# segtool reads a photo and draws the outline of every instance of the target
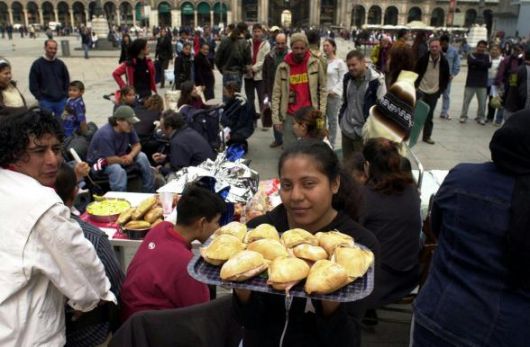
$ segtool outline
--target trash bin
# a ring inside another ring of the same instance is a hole
[[[70,52],[69,41],[67,40],[61,40],[61,44],[62,56],[64,57],[68,57],[70,56]]]

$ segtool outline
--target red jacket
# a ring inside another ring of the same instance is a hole
[[[121,89],[128,85],[134,86],[134,71],[136,60],[135,58],[130,61],[126,61],[121,64],[113,71],[112,75],[115,80]],[[146,58],[150,76],[150,89],[155,93],[157,92],[155,78],[155,67],[153,62],[150,58]],[[121,76],[125,74],[128,82],[128,83],[124,82]]]

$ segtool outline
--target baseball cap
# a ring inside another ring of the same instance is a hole
[[[125,105],[122,105],[117,108],[114,112],[113,117],[117,119],[124,120],[132,124],[139,123],[140,119],[136,117],[134,110],[129,106]]]

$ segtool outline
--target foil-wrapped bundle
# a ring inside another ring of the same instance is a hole
[[[208,159],[202,163],[195,167],[187,167],[176,172],[176,178],[165,185],[158,189],[158,192],[170,192],[180,194],[183,192],[187,184],[207,178],[213,179],[215,192],[218,193],[225,191],[226,193],[220,195],[224,196],[226,202],[235,203],[245,203],[251,199],[258,190],[259,182],[259,174],[248,167],[248,160],[240,158],[230,162],[226,152],[219,153],[215,161]]]

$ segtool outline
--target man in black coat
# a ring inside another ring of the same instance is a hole
[[[414,85],[417,88],[418,98],[428,104],[430,108],[427,118],[424,125],[423,134],[423,141],[432,145],[435,143],[431,138],[433,127],[433,114],[436,107],[437,100],[447,87],[449,80],[449,65],[441,50],[440,39],[434,38],[429,41],[429,52],[419,59],[416,65],[415,72],[419,75]]]
[[[160,82],[160,87],[164,89],[165,81],[165,76],[164,71],[169,67],[169,62],[173,57],[173,49],[171,39],[171,37],[165,28],[162,28],[161,31],[160,36],[157,41],[155,57],[155,61],[157,59],[159,61],[161,69]]]

